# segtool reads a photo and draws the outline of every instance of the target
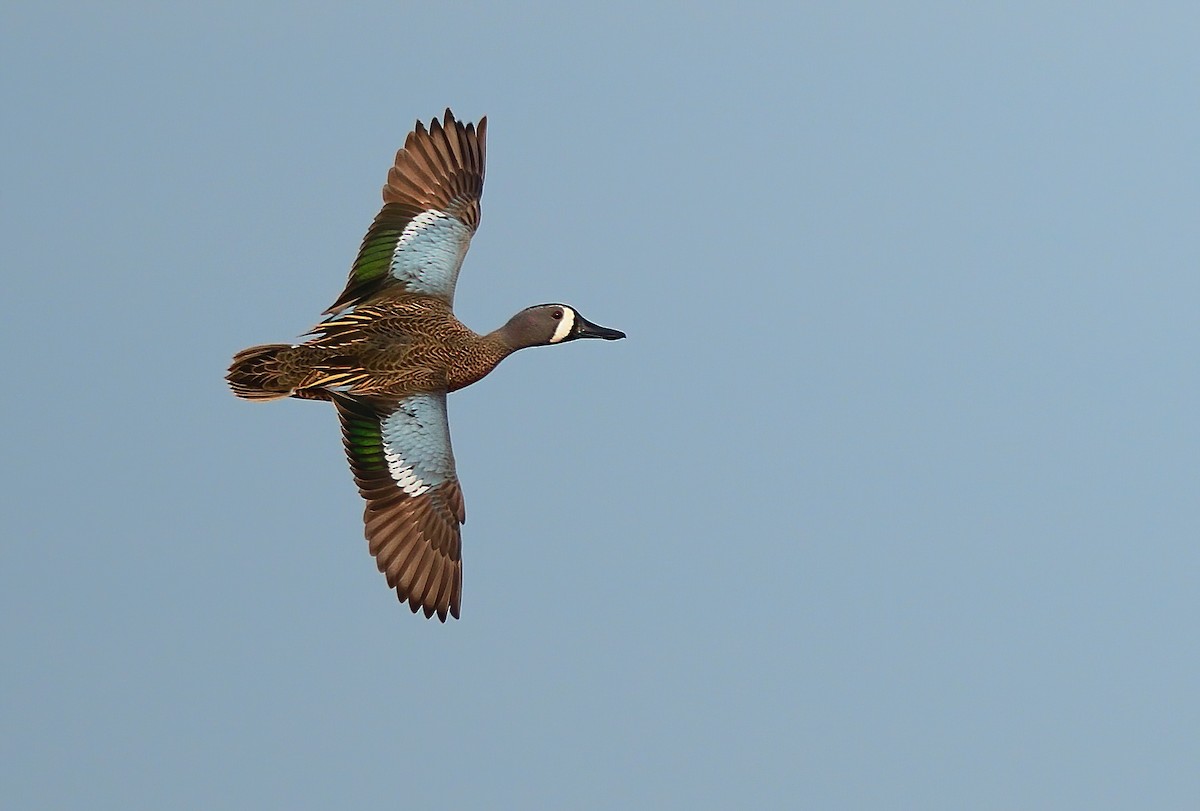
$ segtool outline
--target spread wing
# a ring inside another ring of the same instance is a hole
[[[428,131],[419,120],[398,153],[383,190],[384,205],[365,236],[345,289],[326,313],[336,313],[364,301],[385,287],[400,285],[409,292],[436,297],[452,304],[458,272],[479,222],[485,163],[486,117],[475,124],[459,122],[447,108],[442,123],[433,118]]]
[[[334,391],[331,395],[341,419],[344,444],[358,488],[366,501],[365,534],[378,567],[402,602],[407,601],[413,613],[423,610],[427,618],[436,613],[444,623],[448,613],[457,619],[460,615],[462,579],[460,526],[465,520],[465,510],[451,451],[445,393],[417,394],[390,400],[355,398]]]

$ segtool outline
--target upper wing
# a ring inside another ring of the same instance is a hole
[[[452,456],[444,393],[411,395],[397,400],[367,400],[334,392],[330,393],[339,413],[346,451],[361,494],[366,499],[365,532],[373,557],[402,602],[407,600],[414,613],[422,609],[428,618],[436,612],[440,620],[460,615],[462,578],[460,525],[465,521],[465,510]]]
[[[459,122],[447,108],[443,122],[433,119],[428,131],[419,120],[398,153],[383,190],[384,205],[365,236],[346,287],[326,313],[335,313],[365,300],[383,288],[399,283],[410,292],[436,297],[452,304],[458,273],[472,237],[478,226],[485,165],[486,116],[476,125]]]

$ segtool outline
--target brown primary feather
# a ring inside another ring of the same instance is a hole
[[[410,202],[453,215],[462,221],[473,231],[477,229],[480,217],[479,201],[481,197],[485,165],[486,117],[480,120],[478,127],[456,121],[447,109],[443,123],[434,118],[428,130],[419,122],[406,140],[405,147],[399,151],[383,191],[384,202]]]
[[[480,200],[484,178],[487,118],[482,118],[477,125],[458,122],[448,108],[441,123],[435,118],[428,129],[420,122],[408,136],[404,147],[398,151],[383,191],[383,202],[411,204],[421,210],[429,209],[443,211],[457,217],[473,231],[477,229],[480,218]]]

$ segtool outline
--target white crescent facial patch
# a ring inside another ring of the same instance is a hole
[[[570,307],[562,306],[563,316],[550,339],[551,344],[560,342],[569,335],[573,328],[576,316],[574,311]]]

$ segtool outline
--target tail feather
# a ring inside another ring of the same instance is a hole
[[[285,343],[250,347],[236,354],[226,376],[227,381],[233,393],[240,398],[251,400],[270,400],[288,397],[292,394],[294,385],[285,381],[285,367],[283,353],[293,348]]]

